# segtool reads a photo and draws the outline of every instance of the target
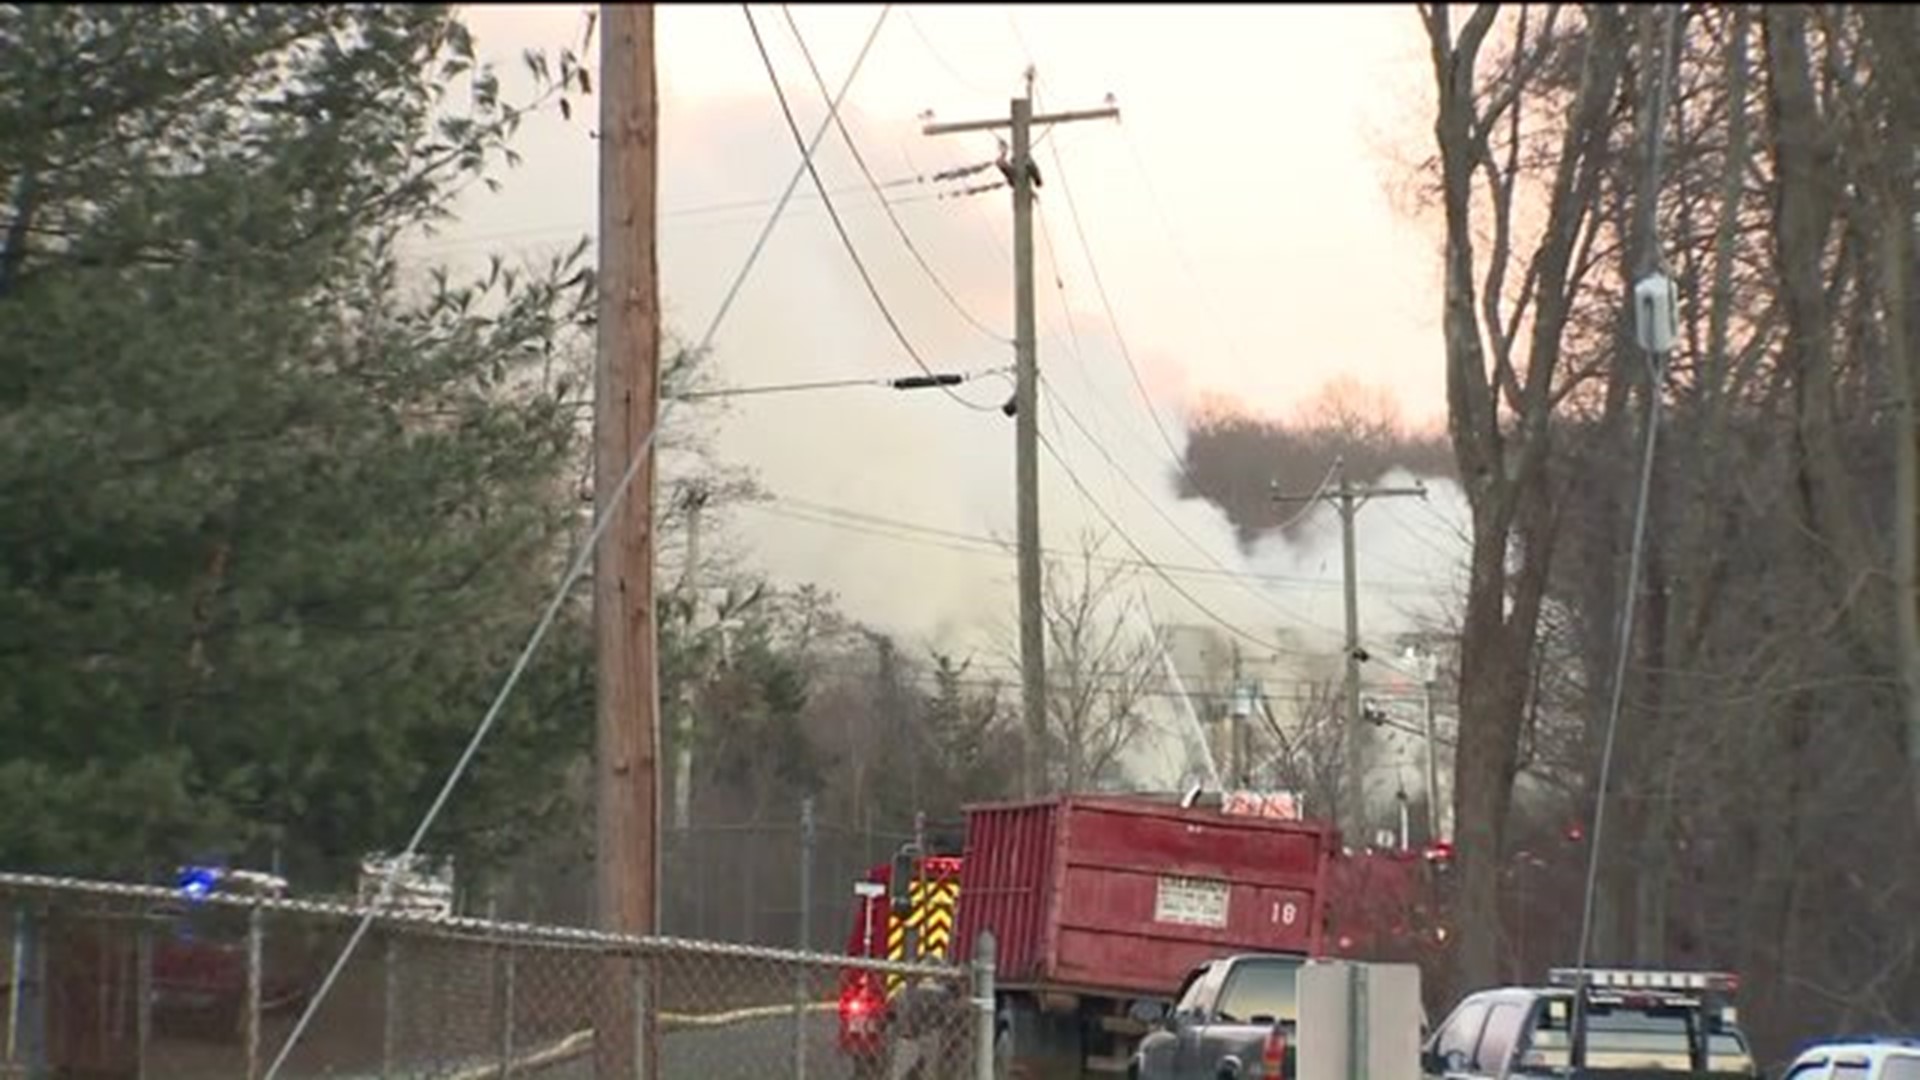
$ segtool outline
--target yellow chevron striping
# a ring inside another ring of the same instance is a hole
[[[943,922],[937,925],[929,926],[924,939],[927,951],[936,952],[944,956],[951,941],[953,929],[951,922]]]
[[[895,961],[902,961],[906,959],[906,931],[911,922],[911,916],[907,919],[902,919],[889,915],[887,935],[888,945],[888,959]],[[895,997],[904,986],[904,978],[896,973],[888,973],[885,978],[886,994],[889,999]]]
[[[921,957],[947,959],[951,950],[955,929],[955,911],[959,889],[959,880],[950,877],[933,880],[915,881],[909,889],[910,911],[904,918],[888,917],[887,955],[890,960],[905,960],[907,929],[919,931]],[[886,978],[886,991],[889,998],[895,996],[904,984],[904,977],[890,973]]]

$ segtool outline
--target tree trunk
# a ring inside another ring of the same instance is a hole
[[[1854,509],[1858,504],[1836,420],[1835,312],[1828,298],[1827,279],[1837,216],[1837,174],[1834,147],[1820,112],[1812,79],[1805,11],[1798,5],[1783,4],[1763,9],[1778,193],[1775,249],[1788,335],[1782,359],[1794,386],[1801,492],[1808,528],[1819,536],[1835,592],[1845,607],[1844,628],[1861,644],[1884,640],[1874,604],[1863,601],[1861,587],[1877,567],[1872,548]]]
[[[1743,172],[1749,149],[1747,114],[1749,12],[1742,6],[1730,12],[1722,58],[1726,84],[1726,146],[1721,161],[1721,180],[1714,194],[1712,241],[1705,267],[1690,263],[1694,283],[1706,277],[1704,316],[1707,325],[1691,396],[1687,400],[1689,437],[1683,455],[1695,466],[1677,471],[1675,496],[1669,503],[1673,517],[1671,551],[1666,577],[1670,589],[1660,618],[1660,647],[1648,650],[1664,672],[1696,671],[1702,666],[1702,646],[1720,580],[1727,566],[1718,522],[1725,503],[1722,481],[1729,471],[1723,461],[1727,439],[1727,402],[1740,392],[1730,357],[1730,327],[1734,314],[1735,232],[1739,217]],[[1698,732],[1709,711],[1697,691],[1662,677],[1661,701],[1669,708],[1674,724]],[[1672,815],[1678,765],[1675,755],[1668,755],[1662,792],[1662,810]],[[1690,214],[1684,216],[1681,233],[1691,246],[1694,230]],[[1691,930],[1696,938],[1705,934],[1697,919]]]
[[[1884,318],[1884,349],[1896,400],[1893,574],[1898,673],[1902,689],[1905,742],[1916,820],[1920,822],[1920,402],[1920,343],[1915,343],[1916,322],[1914,282],[1915,154],[1920,147],[1920,74],[1911,66],[1920,60],[1915,12],[1909,8],[1868,9],[1862,13],[1878,67],[1886,71],[1884,163],[1869,196],[1877,211],[1880,303]]]
[[[1454,923],[1456,991],[1474,990],[1498,980],[1500,928],[1497,893],[1534,648],[1555,536],[1555,492],[1547,477],[1555,404],[1565,378],[1562,363],[1566,325],[1585,270],[1576,257],[1599,196],[1600,163],[1626,50],[1624,16],[1608,5],[1587,8],[1584,32],[1565,39],[1578,47],[1579,85],[1560,131],[1539,247],[1529,254],[1513,251],[1511,222],[1496,220],[1484,274],[1475,252],[1475,176],[1492,155],[1486,141],[1493,126],[1525,117],[1522,86],[1534,68],[1523,51],[1510,61],[1511,96],[1499,93],[1482,116],[1475,71],[1479,52],[1498,16],[1497,5],[1477,5],[1454,38],[1447,4],[1421,7],[1432,53],[1439,107],[1435,125],[1446,227],[1443,321],[1451,438],[1474,524],[1471,577],[1461,645],[1460,733],[1455,790],[1459,874]],[[1514,263],[1528,266],[1531,310],[1524,358],[1516,359],[1500,315],[1506,299],[1501,284]],[[1481,325],[1480,298],[1484,287],[1490,325]],[[1509,214],[1513,203],[1496,197],[1495,204]],[[1540,48],[1563,47],[1549,39]]]
[[[1470,603],[1460,645],[1459,705],[1461,718],[1474,717],[1476,721],[1460,723],[1454,782],[1458,885],[1455,897],[1456,993],[1491,985],[1498,975],[1499,937],[1498,889],[1517,752],[1517,734],[1528,684],[1524,653],[1512,648],[1509,629],[1497,606]],[[1505,534],[1478,524],[1482,514],[1476,511],[1472,572],[1472,595],[1504,596],[1506,551]]]

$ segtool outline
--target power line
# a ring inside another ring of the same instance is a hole
[[[1012,32],[1017,46],[1022,54],[1027,60],[1029,69],[1033,69],[1037,67],[1031,47],[1019,26],[1014,7],[1010,5],[1005,10],[1008,25]]]
[[[1234,577],[1248,593],[1287,620],[1304,622],[1320,629],[1327,629],[1281,606],[1269,596],[1245,584],[1208,548],[1189,533],[1126,471],[1122,469],[1105,447],[1100,444],[1057,392],[1049,395],[1050,400],[1060,399],[1060,406],[1074,425],[1110,465],[1116,474],[1179,536],[1222,572]],[[1042,380],[1051,391],[1053,384],[1043,376]]]
[[[1231,325],[1220,316],[1217,307],[1213,304],[1211,292],[1206,289],[1184,247],[1179,241],[1177,232],[1146,167],[1144,158],[1131,131],[1123,131],[1123,138],[1168,242],[1195,293],[1199,298],[1213,326],[1223,328]],[[1246,364],[1239,346],[1239,337],[1229,331],[1222,334],[1233,359],[1242,366]]]
[[[772,503],[749,502],[741,504],[749,509],[829,527],[843,527],[850,531],[971,554],[1002,556],[1011,554],[1012,544],[986,535],[942,528],[786,496],[775,496]],[[1333,589],[1342,586],[1338,581],[1294,575],[1269,574],[1249,571],[1226,571],[1194,565],[1162,562],[1157,565],[1168,572],[1186,576],[1218,579],[1235,578],[1302,587]],[[1437,592],[1439,588],[1412,582],[1374,580],[1368,586],[1388,592]],[[1147,565],[1139,560],[1110,556],[1094,556],[1092,561],[1104,565],[1145,569]],[[1043,548],[1043,553],[1056,558],[1080,558],[1082,554],[1055,548]]]
[[[1067,293],[1057,246],[1051,234],[1050,222],[1045,214],[1038,216],[1041,233],[1055,285],[1055,298],[1068,330],[1068,348],[1097,412],[1105,416],[1118,429],[1125,431],[1129,428],[1109,407],[1096,381],[1081,344],[1070,298]],[[1109,467],[1110,493],[1117,499],[1119,495],[1118,470]]]
[[[1107,413],[1117,427],[1131,436],[1137,436],[1135,429],[1109,410],[1087,365],[1080,346],[1076,322],[1073,317],[1071,301],[1067,293],[1058,248],[1052,236],[1048,216],[1042,213],[1039,217],[1061,309],[1067,323],[1074,355],[1093,399],[1102,413]],[[1051,149],[1056,175],[1063,175],[1059,150],[1057,146]],[[1116,323],[1112,323],[1116,338],[1125,356],[1127,347]],[[1173,466],[1185,476],[1184,463],[1174,454]],[[1201,490],[1190,475],[1187,479],[1197,493]],[[1087,258],[1091,269],[1090,251]]]
[[[1252,633],[1225,619],[1197,599],[1148,556],[1119,523],[1093,496],[1044,433],[1039,433],[1038,440],[1078,491],[1086,503],[1135,554],[1144,566],[1197,611],[1228,632],[1272,653],[1299,655],[1316,655],[1305,651],[1286,648]]]
[[[999,96],[1001,91],[986,89],[973,82],[954,65],[934,43],[918,22],[911,8],[902,10],[909,26],[932,58],[951,75],[957,84],[976,94],[990,98]]]
[[[1053,153],[1056,173],[1068,203],[1070,213],[1092,278],[1115,337],[1115,341],[1130,373],[1140,400],[1160,437],[1169,459],[1195,492],[1201,494],[1205,489],[1192,474],[1172,441],[1160,419],[1145,386],[1137,366],[1134,362],[1096,263],[1072,194],[1070,184],[1065,176],[1063,163],[1056,147]],[[1331,468],[1316,489],[1316,496],[1324,492],[1335,472]],[[1289,527],[1303,517],[1308,511],[1304,509],[1282,526]],[[1211,553],[1201,548],[1210,560],[1215,561]],[[1059,457],[1058,452],[1049,446],[1049,452]],[[1270,598],[1263,598],[1263,602],[1272,603]],[[1176,531],[1180,531],[1185,538],[1185,533],[1176,526]],[[1190,543],[1194,543],[1190,537],[1186,537]],[[1064,294],[1064,286],[1062,282],[1061,287]],[[1326,630],[1323,625],[1319,629]],[[1392,667],[1391,663],[1384,666]]]
[[[503,240],[581,234],[593,231],[594,223],[584,222],[577,225],[551,224],[465,234],[447,238],[424,236],[420,246],[434,248],[465,246]],[[774,205],[777,199],[744,199],[679,207],[660,211],[657,217],[661,221],[753,210],[764,210]],[[946,192],[927,192],[895,197],[887,201],[890,206],[906,205],[952,197]],[[879,182],[882,188],[889,189],[934,182],[938,178],[914,175]],[[833,189],[833,195],[856,195],[872,189],[867,184]],[[811,193],[796,193],[796,199],[818,200],[819,195]],[[741,219],[739,223],[761,219]]]
[[[1055,170],[1093,282],[1114,334],[1116,344],[1127,367],[1140,399],[1173,464],[1197,494],[1205,490],[1188,469],[1183,456],[1174,444],[1159,416],[1126,340],[1095,260],[1065,172],[1062,157],[1056,148],[1053,153]]]
[[[896,541],[979,556],[1003,558],[1010,554],[1010,544],[1000,540],[786,498],[777,499],[789,506],[746,503],[749,508],[795,521]],[[1094,555],[1088,559],[1095,564],[1134,570],[1148,570],[1163,577],[1168,574],[1207,578],[1221,577],[1220,572],[1196,566]],[[1384,650],[1369,650],[1371,664],[1418,681],[1420,674],[1397,665]],[[1340,583],[1277,575],[1237,574],[1247,578],[1319,587],[1337,587]],[[1375,582],[1368,587],[1431,592],[1437,588],[1402,582]],[[1083,558],[1087,555],[1050,548],[1043,552],[1057,558]],[[1322,655],[1302,650],[1280,650],[1292,656]],[[1191,594],[1175,589],[1192,602]],[[1217,621],[1219,617],[1205,612]]]
[[[1087,263],[1089,271],[1115,335],[1115,340],[1131,374],[1141,401],[1154,425],[1172,463],[1196,493],[1204,493],[1205,489],[1190,471],[1161,422],[1121,331],[1114,308],[1106,291],[1078,212],[1058,149],[1054,148],[1052,157]],[[1197,277],[1183,249],[1173,240],[1171,227],[1148,178],[1131,136],[1127,134],[1128,143],[1160,217],[1163,229],[1168,231],[1169,239],[1191,280]],[[1338,469],[1336,465],[1330,467],[1302,509],[1270,531],[1284,532],[1309,515],[1315,507],[1314,500],[1326,492]],[[1064,283],[1057,280],[1064,298]]]
[[[802,150],[805,169],[812,179],[844,248],[853,262],[867,290],[899,344],[917,366],[929,376],[936,374],[912,344],[884,299],[841,220],[811,155],[806,152],[806,144],[750,6],[743,3],[742,9],[788,128],[796,143]],[[964,407],[981,412],[995,412],[997,407],[972,402],[946,386],[941,390]]]
[[[1340,679],[1333,677],[1316,678],[1304,675],[1280,677],[1261,677],[1256,674],[1250,681],[1258,681],[1262,686],[1325,690],[1337,687]],[[1190,691],[1190,696],[1201,698],[1233,698],[1234,689],[1204,689],[1206,683],[1219,684],[1212,675],[1202,672],[1181,671],[1176,668],[1171,672],[1183,685],[1202,684],[1204,688]],[[1408,704],[1425,701],[1422,693],[1398,688],[1391,684],[1374,683],[1367,686],[1368,698],[1375,702],[1393,702]],[[1124,669],[1098,669],[1077,674],[1076,678],[1097,684],[1102,680],[1121,680],[1130,686],[1138,682],[1138,672]],[[986,671],[1007,674],[1017,674],[1018,666],[990,655],[985,657],[970,657],[968,664]],[[1150,681],[1140,685],[1156,685]]]
[[[1575,1025],[1583,1018],[1586,1002],[1585,988],[1610,780],[1632,641],[1651,489],[1668,356],[1652,344],[1645,349],[1648,378],[1646,429],[1630,548],[1628,573],[1619,616],[1616,653],[1606,728],[1596,786],[1594,814],[1577,953],[1580,989],[1575,996]],[[1648,173],[1646,186],[1639,195],[1647,245],[1644,273],[1650,275],[1661,268],[1657,220],[1665,144],[1662,130],[1681,43],[1679,3],[1667,4],[1665,36],[1647,130]]]
[[[1149,557],[1103,506],[1099,503],[1049,440],[1041,432],[1039,440],[1086,502],[1135,553],[1146,569],[1150,570],[1179,595],[1209,619],[1236,636],[1276,653],[1296,655],[1314,655],[1303,651],[1281,648],[1229,622],[1205,606],[1171,579],[1161,565]],[[1374,659],[1384,667],[1413,678],[1419,676],[1383,659]]]
[[[1341,468],[1337,460],[1328,470],[1298,511],[1272,531],[1283,533],[1308,516],[1318,505],[1319,501],[1326,493],[1334,478]]]
[[[1190,545],[1221,570],[1231,573],[1210,550],[1194,538],[1165,512],[1156,500],[1146,493],[1128,472],[1120,467],[1099,439],[1092,434],[1067,404],[1052,382],[1042,374],[1042,379],[1053,392],[1048,399],[1062,398],[1061,407],[1073,423],[1108,463],[1112,474],[1123,480],[1171,527]],[[1150,400],[1146,397],[1143,383],[1133,365],[1111,305],[1107,304],[1104,288],[1100,292],[1121,351],[1134,375],[1135,385],[1140,388],[1143,402],[1158,428],[1159,422]],[[1072,323],[1071,312],[1050,231],[1043,223],[1043,229],[1055,273],[1055,282],[1060,295],[1062,308],[1068,320],[1070,332],[1074,333],[1074,350],[1076,358],[1080,358],[1077,336]],[[1202,494],[1205,490],[1188,471],[1183,460],[1173,447],[1165,432],[1162,428],[1161,436],[1175,467],[1185,476],[1195,494]],[[1250,589],[1250,593],[1288,619],[1298,618],[1295,614],[1279,607],[1270,597]],[[1062,190],[1067,190],[1070,209],[1073,205],[1070,189],[1067,189],[1058,149],[1054,148],[1053,155],[1057,175],[1061,176]],[[1090,270],[1098,284],[1098,272],[1082,231],[1080,235]],[[1334,472],[1331,468],[1319,487],[1322,491],[1331,480]],[[1305,510],[1288,522],[1288,526],[1305,514]],[[1090,391],[1095,390],[1089,373],[1087,380]],[[1085,362],[1081,357],[1082,370],[1085,375]],[[1074,215],[1077,228],[1079,221],[1076,210]],[[1097,404],[1099,399],[1096,391],[1094,396]]]
[[[1234,690],[1196,690],[1158,681],[1136,684],[1126,679],[1115,679],[1107,684],[1097,681],[1080,683],[1081,688],[1104,693],[1123,692],[1136,697],[1212,703],[1235,701],[1241,693]],[[953,679],[954,686],[983,690],[1001,690],[1018,688],[1017,672],[1003,671],[1002,675],[960,676]],[[1338,681],[1292,680],[1261,680],[1262,687],[1282,687],[1297,690],[1320,689]],[[1424,738],[1424,730],[1408,722],[1386,717],[1368,721],[1373,725]],[[940,675],[930,671],[906,673],[897,677],[925,688],[940,689]],[[872,673],[839,672],[841,678],[873,678]],[[1435,740],[1441,746],[1451,748],[1456,744],[1453,739],[1442,736]],[[1270,693],[1263,696],[1285,700],[1283,695]],[[1376,693],[1376,700],[1385,697]]]
[[[1453,563],[1457,566],[1462,562],[1461,552],[1448,552],[1410,521],[1400,520],[1396,522],[1404,532],[1436,555]],[[1446,527],[1451,534],[1458,538],[1459,534],[1458,529],[1423,500],[1422,504],[1434,521]]]
[[[1002,366],[973,371],[946,373],[927,376],[845,378],[695,391],[672,395],[676,400],[694,400],[724,397],[737,397],[845,388],[866,387],[913,390],[964,383],[982,377],[1004,374],[1008,369]]]
[[[1071,301],[1067,294],[1058,247],[1052,235],[1049,215],[1039,215],[1042,234],[1055,286],[1055,298],[1067,326],[1070,351],[1097,412],[1106,415],[1116,428],[1131,434],[1129,427],[1116,413],[1109,411],[1105,398],[1082,349]],[[1121,479],[1131,483],[1131,477],[1102,450],[1107,462],[1110,493],[1118,501]],[[1154,644],[1172,674],[1173,661],[1161,634],[1153,633]],[[1152,606],[1143,583],[1135,581],[1143,611],[1148,612],[1150,631]],[[1051,407],[1056,397],[1065,398],[1056,392],[1045,398]],[[1057,166],[1059,158],[1057,143],[1052,152]],[[1189,719],[1194,719],[1192,705],[1188,704]],[[1097,446],[1103,443],[1104,439],[1093,439]],[[1037,95],[1037,72],[1034,76]],[[1058,427],[1058,418],[1056,414],[1054,426]],[[1014,21],[1009,11],[1010,26]]]
[[[853,159],[871,188],[898,236],[917,264],[951,307],[967,322],[984,335],[999,344],[1012,346],[1012,339],[987,326],[964,305],[934,270],[905,228],[885,195],[843,119],[836,113],[833,121]],[[830,92],[789,6],[783,3],[781,9],[823,100],[830,100]]]

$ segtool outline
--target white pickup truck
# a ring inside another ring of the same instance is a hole
[[[1839,1040],[1810,1047],[1802,1051],[1783,1075],[1783,1080],[1920,1080],[1920,1039],[1904,1038],[1876,1038]]]

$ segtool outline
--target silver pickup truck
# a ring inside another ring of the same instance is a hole
[[[1581,974],[1571,969],[1555,969],[1545,987],[1510,986],[1482,991],[1466,997],[1438,1027],[1425,1048],[1423,1070],[1429,1080],[1515,1080],[1530,1077],[1583,1080],[1702,1080],[1707,1077],[1750,1080],[1760,1075],[1729,998],[1739,984],[1732,976],[1715,973],[1607,969],[1590,971],[1585,1009],[1575,1007]]]
[[[1297,984],[1304,957],[1255,953],[1216,959],[1194,969],[1181,985],[1174,1006],[1161,1027],[1142,1038],[1128,1069],[1134,1080],[1216,1080],[1223,1077],[1269,1080],[1296,1074],[1293,1038],[1299,1019]]]

